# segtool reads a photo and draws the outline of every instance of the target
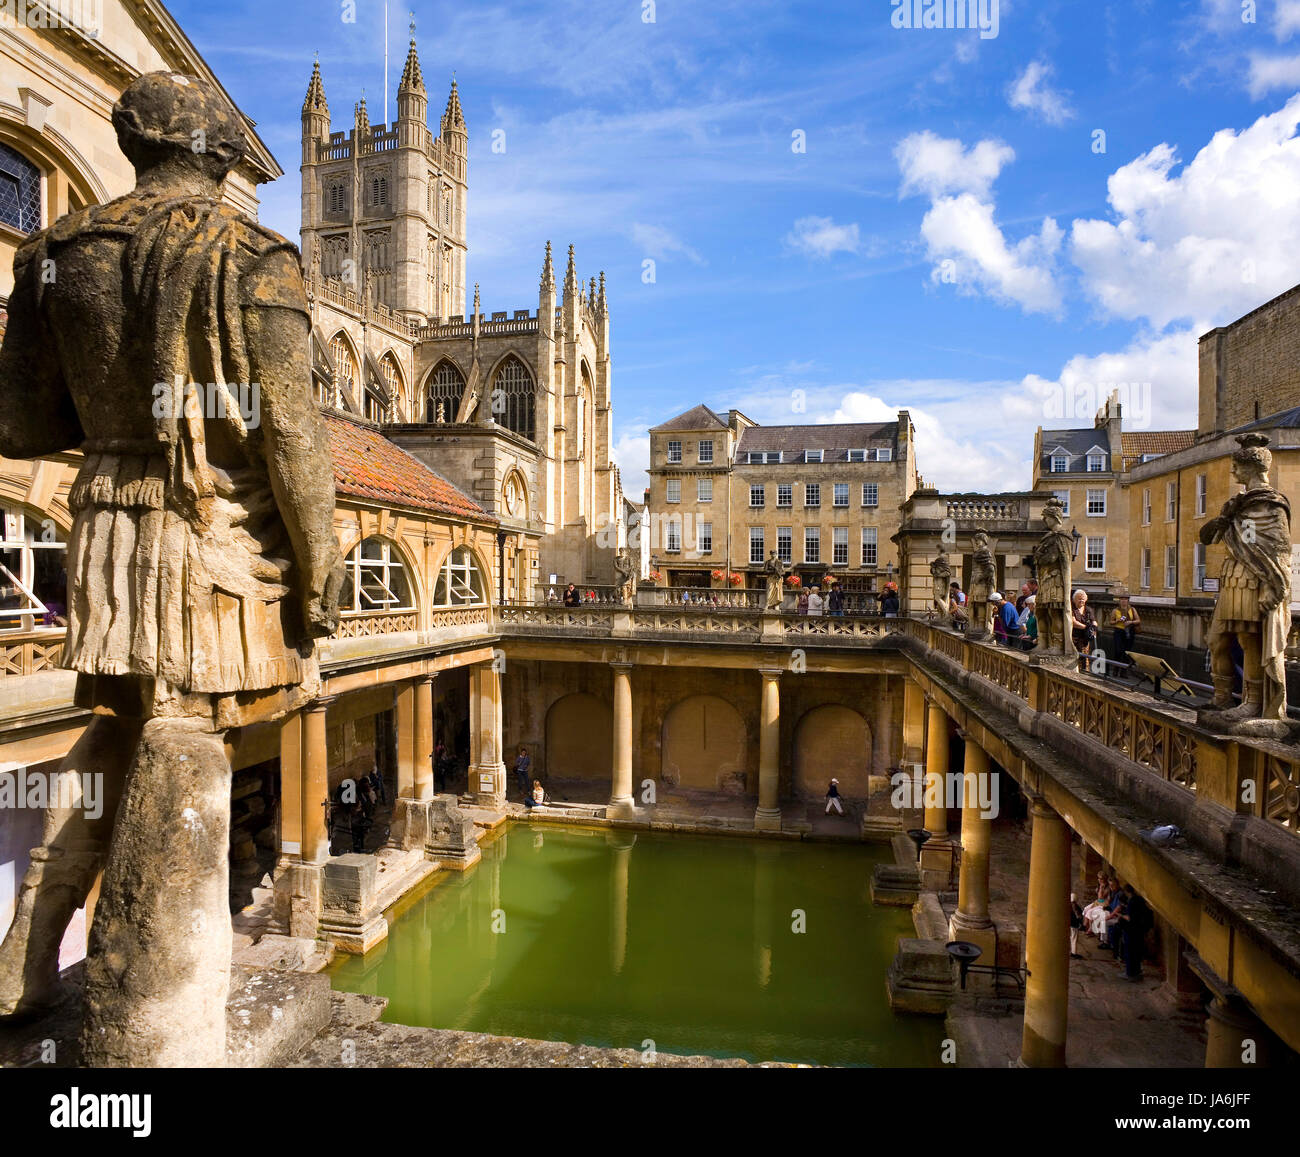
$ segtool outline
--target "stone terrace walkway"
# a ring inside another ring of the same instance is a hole
[[[1147,960],[1141,982],[1128,982],[1109,951],[1100,950],[1095,939],[1081,932],[1078,942],[1082,960],[1071,960],[1066,1065],[1073,1067],[1203,1067],[1205,1058],[1204,1013],[1180,1008],[1166,986],[1159,962]],[[948,1029],[957,1043],[958,1063],[964,1067],[1004,1067],[1017,1061],[1021,1045],[1023,1004],[1013,981],[1000,983],[1000,996],[995,1000],[990,976],[970,976],[966,993],[959,992],[948,1018]],[[994,823],[990,862],[990,914],[999,927],[1010,924],[1025,928],[1030,842],[1028,829],[1015,822]],[[946,916],[955,909],[956,894],[946,893],[941,897]],[[1077,880],[1081,845],[1075,845],[1071,880]]]

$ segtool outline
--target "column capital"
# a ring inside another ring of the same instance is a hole
[[[759,672],[764,678],[771,679],[779,679],[785,672],[785,668],[779,667],[759,667]]]
[[[1053,809],[1044,796],[1035,794],[1029,796],[1030,813],[1034,818],[1053,819],[1064,823],[1063,817]]]
[[[326,711],[328,707],[334,704],[338,700],[338,695],[323,695],[315,698],[304,706],[303,711],[307,713],[322,713]]]
[[[610,661],[609,665],[614,672],[625,673],[629,672],[636,666],[633,662],[625,660]]]

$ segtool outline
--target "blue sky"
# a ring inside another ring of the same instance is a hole
[[[876,420],[908,407],[917,423],[920,471],[941,489],[1028,489],[1034,427],[1086,424],[1111,385],[1124,386],[1130,428],[1185,428],[1195,425],[1197,336],[1300,282],[1300,0],[1115,0],[999,0],[996,38],[970,30],[894,28],[892,0],[804,3],[769,0],[659,0],[651,16],[643,0],[539,0],[533,3],[415,4],[419,49],[435,122],[455,69],[470,134],[470,280],[481,283],[485,311],[534,307],[545,240],[576,245],[580,277],[606,271],[612,318],[615,432],[626,491],[635,498],[644,482],[648,427],[700,402],[769,422]],[[383,3],[355,0],[355,22],[342,2],[200,4],[176,0],[173,11],[287,171],[263,192],[263,221],[297,239],[301,101],[317,50],[336,130],[346,128],[364,87],[372,123],[383,119]],[[407,7],[390,8],[390,116],[407,40]],[[494,130],[504,130],[505,152],[492,152]]]

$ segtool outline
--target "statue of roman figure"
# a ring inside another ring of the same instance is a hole
[[[1294,731],[1287,719],[1285,652],[1290,620],[1292,538],[1289,498],[1268,483],[1272,460],[1266,435],[1249,432],[1237,438],[1240,448],[1232,456],[1232,478],[1245,488],[1225,503],[1219,515],[1202,526],[1199,540],[1207,545],[1221,541],[1227,549],[1208,640],[1214,689],[1213,703],[1199,713],[1199,721],[1215,730],[1285,739]],[[1234,636],[1243,653],[1244,684],[1241,704],[1233,708],[1234,666],[1230,644]]]
[[[939,553],[929,566],[933,582],[932,600],[935,612],[941,618],[946,620],[949,616],[951,596],[950,588],[952,572],[952,568],[946,553],[940,546]]]
[[[635,564],[631,555],[627,548],[618,548],[613,561],[619,600],[623,605],[630,605],[633,601]]]
[[[0,953],[0,1015],[35,1014],[58,999],[58,949],[69,919],[84,902],[101,866],[104,874],[87,949],[82,1059],[88,1065],[223,1065],[231,946],[227,873],[231,770],[226,750],[232,730],[294,712],[320,689],[314,641],[336,630],[342,571],[332,525],[334,501],[326,430],[312,399],[308,313],[297,247],[220,200],[221,185],[248,147],[239,116],[215,87],[194,77],[158,71],[132,81],[112,109],[119,145],[136,170],[135,190],[109,203],[74,211],[20,245],[0,361],[0,454],[20,459],[80,450],[81,466],[69,496],[67,665],[77,672],[76,703],[95,713],[58,775],[100,774],[106,806],[97,820],[77,808],[50,807]],[[244,421],[239,396],[258,400],[257,421]]]
[[[1035,611],[1040,639],[1036,651],[1040,655],[1058,655],[1072,659],[1076,655],[1071,628],[1072,536],[1063,530],[1064,504],[1055,496],[1045,503],[1041,516],[1047,529],[1033,549],[1035,572],[1039,585],[1035,601]]]
[[[765,609],[770,612],[780,610],[784,599],[784,579],[792,568],[778,556],[777,552],[773,549],[764,565],[764,570],[766,577],[766,592]]]
[[[968,593],[969,621],[967,632],[971,638],[978,639],[989,635],[989,600],[996,583],[996,566],[989,534],[980,528],[972,536],[973,549],[970,588]]]

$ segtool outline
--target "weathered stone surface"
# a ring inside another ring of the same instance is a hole
[[[467,868],[481,859],[473,819],[462,810],[452,796],[440,796],[428,801],[427,835],[425,844],[426,854],[450,868]]]
[[[231,979],[230,994],[226,1007],[227,1029],[227,1066],[244,1068],[285,1066],[329,1024],[331,1010],[330,987],[327,977],[279,970],[261,971],[237,967]]]
[[[932,940],[900,939],[898,950],[887,974],[886,983],[890,1004],[894,1011],[936,1015],[944,1015],[952,1001],[955,990],[955,968],[942,942]]]
[[[920,874],[914,865],[877,864],[873,870],[870,895],[873,903],[881,906],[912,907],[917,901],[921,885]]]

